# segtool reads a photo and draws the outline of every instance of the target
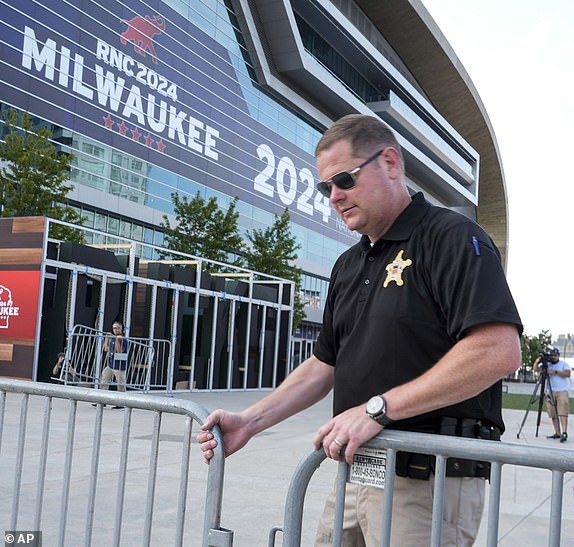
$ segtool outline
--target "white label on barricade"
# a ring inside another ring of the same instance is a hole
[[[386,461],[386,450],[363,447],[358,449],[354,455],[349,474],[349,482],[362,485],[371,486],[379,488],[384,488],[385,483]]]

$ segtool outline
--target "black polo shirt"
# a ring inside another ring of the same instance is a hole
[[[323,362],[335,366],[334,415],[365,402],[371,397],[416,378],[432,367],[474,325],[496,322],[513,324],[522,332],[521,321],[506,281],[498,251],[490,238],[481,227],[464,216],[444,208],[431,206],[419,192],[385,235],[372,246],[367,236],[340,256],[333,268],[324,314],[323,326],[314,351],[315,356]],[[433,431],[442,416],[486,419],[503,429],[501,410],[501,381],[476,397],[446,408],[394,423],[393,428],[426,431]],[[483,366],[481,362],[468,362],[461,366]]]

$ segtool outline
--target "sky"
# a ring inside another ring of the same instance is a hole
[[[574,1],[565,0],[421,0],[450,44],[472,81],[483,103],[494,130],[500,153],[506,181],[509,216],[509,243],[507,277],[527,334],[532,337],[547,329],[555,340],[559,334],[574,333],[574,165]]]

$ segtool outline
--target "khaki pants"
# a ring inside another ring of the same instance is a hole
[[[559,416],[568,416],[569,412],[569,391],[554,391],[553,393],[557,408]],[[547,411],[550,418],[554,418],[554,409],[551,398],[550,393],[546,393],[546,401]]]
[[[126,370],[113,369],[107,365],[102,372],[101,377],[101,389],[109,390],[109,385],[112,380],[116,381],[118,391],[126,391]]]
[[[396,547],[424,547],[430,545],[434,475],[428,481],[399,477],[395,479],[391,532],[391,546]],[[441,535],[441,547],[472,547],[478,531],[483,511],[485,490],[485,478],[469,478],[447,477],[445,482],[444,507]],[[342,547],[379,547],[382,523],[383,489],[347,484],[343,528]],[[334,491],[328,498],[319,524],[315,547],[331,547],[332,541],[335,500]]]

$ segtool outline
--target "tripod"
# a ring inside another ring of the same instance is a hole
[[[539,387],[540,389],[540,393],[538,397],[538,409],[536,427],[536,437],[538,437],[539,427],[540,426],[543,403],[545,395],[545,386],[548,385],[548,396],[554,411],[554,416],[558,426],[558,432],[561,433],[560,420],[558,414],[556,400],[554,396],[549,378],[548,379],[547,365],[540,368],[540,373],[529,402],[523,419],[521,425],[517,434],[517,438],[519,438],[531,407],[536,400]]]

